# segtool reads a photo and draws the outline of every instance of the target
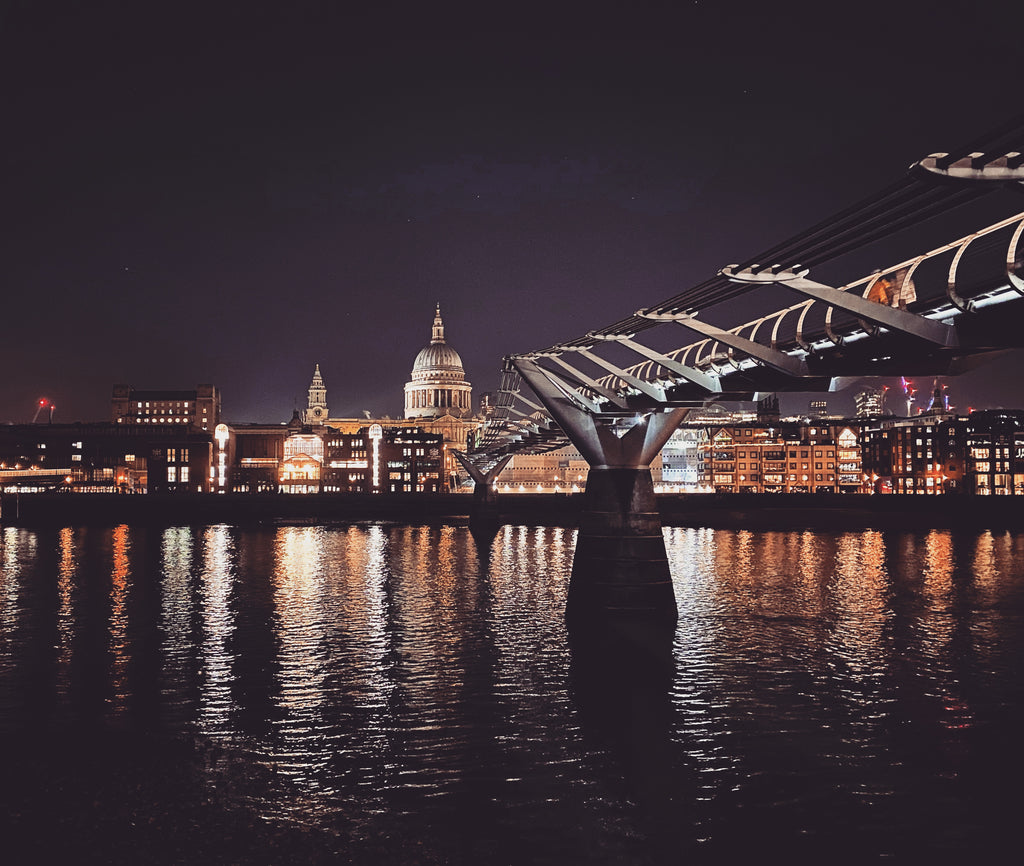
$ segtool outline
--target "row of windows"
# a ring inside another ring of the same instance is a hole
[[[168,483],[187,483],[189,480],[189,466],[184,465],[182,466],[167,466],[167,479]]]
[[[408,393],[408,408],[442,408],[451,407],[469,409],[470,405],[470,393],[466,391],[454,391],[447,389],[418,389]]]
[[[748,451],[738,449],[735,453],[727,451],[714,451],[714,459],[731,460],[735,457],[742,459],[749,457],[756,458],[760,456],[764,459],[784,459],[786,450],[774,451],[764,451],[754,450]],[[788,452],[790,457],[808,459],[810,455],[810,449],[792,449]],[[834,449],[829,448],[825,449],[814,449],[814,457],[825,457],[834,455]]]

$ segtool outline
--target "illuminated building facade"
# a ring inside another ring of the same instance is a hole
[[[193,390],[139,390],[124,384],[113,385],[111,404],[111,419],[114,423],[127,425],[136,424],[154,426],[189,426],[211,433],[220,421],[221,401],[219,390],[214,385],[200,384]]]
[[[811,422],[783,422],[771,427],[754,424],[729,426],[711,429],[709,440],[701,447],[705,453],[702,486],[720,492],[771,493],[858,492],[863,487],[859,451],[859,431],[851,425],[822,424]]]
[[[585,489],[590,466],[573,445],[539,454],[515,454],[495,481],[498,492],[578,492]],[[704,450],[700,447],[708,438],[704,429],[682,428],[675,432],[651,464],[652,480],[658,492],[694,492],[700,488],[704,464]]]
[[[681,428],[674,432],[660,453],[660,478],[654,477],[655,484],[660,484],[662,490],[672,492],[692,492],[700,489],[704,472],[704,462],[706,451],[702,446],[707,442],[708,435],[705,429]],[[652,463],[652,476],[656,471],[656,464]]]
[[[986,410],[973,413],[966,418],[966,450],[964,462],[964,474],[968,493],[980,495],[1024,495],[1024,411]]]
[[[515,454],[496,479],[497,489],[502,492],[580,492],[585,488],[590,466],[574,446],[568,445],[555,450],[538,454]]]
[[[935,494],[946,492],[967,492],[964,483],[964,458],[966,438],[966,420],[949,417],[919,416],[910,418],[888,420],[876,427],[865,429],[863,435],[863,470],[871,490],[878,493]]]
[[[215,434],[212,486],[217,491],[255,494],[278,493],[435,493],[444,490],[443,464],[444,442],[440,436],[414,427],[387,427],[366,421],[355,431],[346,432],[330,427],[304,425],[300,423],[285,425],[220,425]]]
[[[353,433],[330,430],[326,433],[322,479],[323,492],[398,493],[438,493],[444,488],[443,463],[444,442],[441,436],[428,433],[418,428],[384,427],[380,424],[370,424]]]
[[[854,397],[857,417],[876,417],[882,414],[884,406],[884,402],[885,388],[865,388],[858,392]]]
[[[864,471],[874,492],[914,494],[960,493],[970,495],[1024,495],[1024,411],[986,410],[960,417],[942,413],[894,420],[864,431]]]
[[[279,468],[278,478],[280,493],[320,493],[321,472],[324,461],[324,439],[307,426],[296,432],[292,432],[284,439],[284,455]]]

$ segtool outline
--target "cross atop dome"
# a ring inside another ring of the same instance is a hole
[[[444,327],[440,311],[439,301],[436,306],[436,311],[433,324],[431,344],[432,344],[445,342],[444,333]]]

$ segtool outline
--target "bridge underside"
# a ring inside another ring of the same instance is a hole
[[[1009,351],[1024,347],[1024,298],[977,310],[954,319],[957,345],[941,346],[911,334],[883,330],[871,336],[852,339],[841,336],[838,343],[829,342],[826,349],[805,354],[806,376],[794,376],[765,365],[732,364],[727,358],[716,364],[722,391],[712,395],[698,385],[684,381],[664,385],[665,402],[669,404],[699,406],[711,396],[717,401],[750,401],[756,393],[799,391],[833,391],[837,380],[870,377],[914,377],[959,375],[991,362]],[[623,398],[629,409],[641,410],[649,407],[655,402],[643,394],[631,394]],[[796,344],[779,347],[784,351],[794,351]]]

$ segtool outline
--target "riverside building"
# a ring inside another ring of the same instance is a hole
[[[756,423],[724,426],[710,429],[708,440],[700,446],[704,453],[702,487],[717,492],[756,493],[819,493],[856,492],[862,488],[862,476],[859,455],[859,431],[852,425],[810,421],[806,422],[780,422],[770,427]]]
[[[922,495],[953,493],[972,495],[1024,495],[1024,410],[981,410],[964,417],[942,412],[906,418],[887,419],[864,430],[863,469],[870,490],[877,493],[896,493]]]
[[[77,492],[167,493],[209,491],[212,443],[209,435],[183,424],[125,424],[95,422],[91,423],[12,425],[0,426],[0,472],[28,472],[38,478],[47,477],[62,489]]]
[[[153,426],[190,426],[211,433],[220,421],[221,409],[221,398],[219,390],[211,384],[200,384],[193,390],[140,390],[125,384],[115,384],[113,388],[111,403],[111,420],[117,424],[137,424]]]

